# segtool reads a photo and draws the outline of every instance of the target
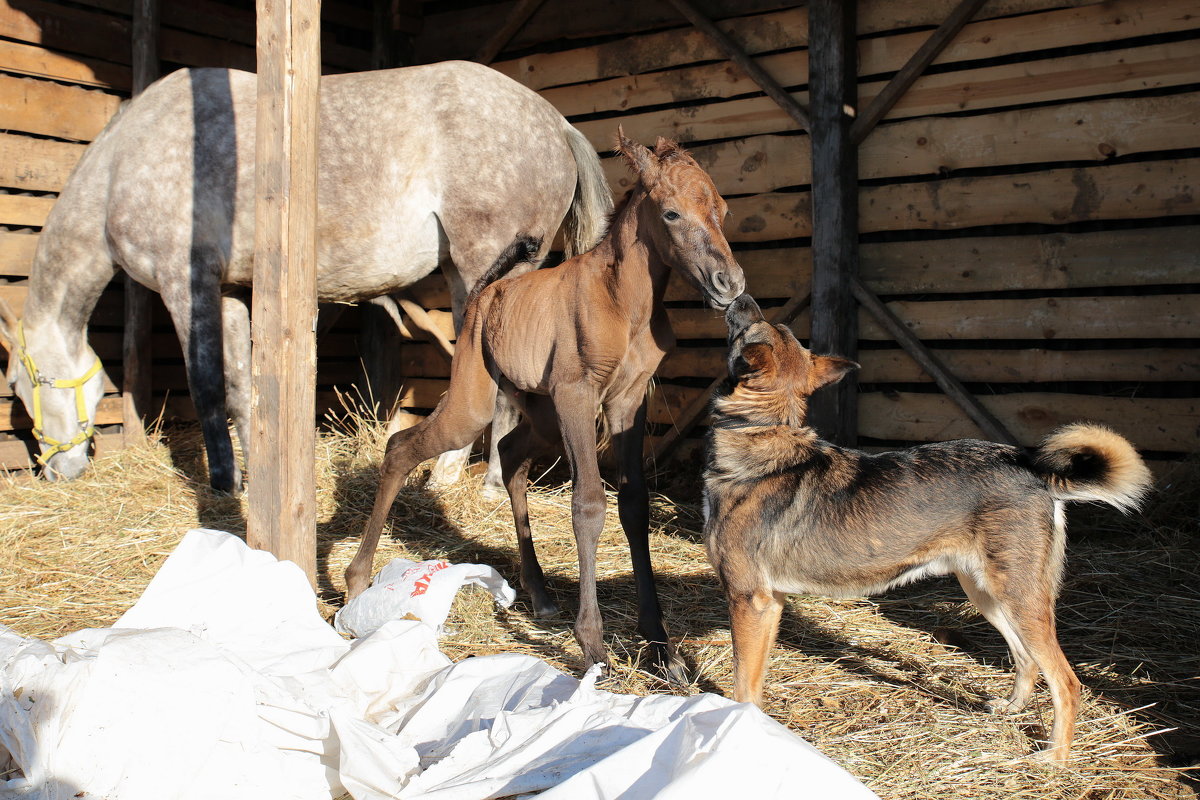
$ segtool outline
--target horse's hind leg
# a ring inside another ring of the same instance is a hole
[[[227,409],[233,420],[242,449],[248,472],[251,458],[249,441],[250,429],[251,371],[251,341],[249,300],[249,290],[238,290],[222,297],[222,318]]]
[[[208,457],[211,486],[218,491],[237,493],[241,487],[241,474],[236,464],[229,432],[226,404],[221,300],[217,260],[193,253],[188,284],[163,284],[160,294],[170,313],[185,357],[190,393],[200,421]]]
[[[537,455],[550,450],[551,443],[548,439],[558,440],[557,432],[553,430],[554,422],[553,409],[547,398],[534,396],[527,399],[522,420],[499,443],[499,459],[511,504],[520,555],[520,578],[522,587],[530,597],[535,617],[548,617],[556,615],[559,609],[546,590],[545,578],[535,551],[528,513],[527,491],[530,466]]]
[[[649,523],[649,496],[644,473],[642,453],[646,413],[645,384],[639,384],[636,388],[606,405],[605,411],[618,459],[618,502],[619,516],[629,544],[636,585],[639,611],[639,633],[649,642],[655,667],[672,683],[688,684],[687,669],[670,644],[660,605],[651,560],[648,537]]]

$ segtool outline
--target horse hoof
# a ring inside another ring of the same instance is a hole
[[[544,619],[555,617],[559,615],[560,611],[559,607],[553,602],[548,599],[531,600],[535,618]]]

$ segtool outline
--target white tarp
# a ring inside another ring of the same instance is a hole
[[[390,620],[368,637],[348,643],[318,616],[312,591],[297,566],[245,546],[238,538],[211,530],[188,533],[135,606],[110,629],[88,629],[45,644],[0,627],[0,777],[0,797],[127,800],[326,800],[348,792],[357,800],[395,798],[480,799],[538,792],[545,798],[589,799],[716,796],[734,791],[756,797],[870,798],[875,796],[834,763],[758,710],[708,694],[691,697],[618,695],[594,688],[594,673],[579,681],[530,656],[482,656],[452,664],[438,649],[435,627],[413,620]]]

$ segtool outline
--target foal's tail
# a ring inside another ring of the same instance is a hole
[[[1134,448],[1125,438],[1102,426],[1080,423],[1062,427],[1049,435],[1035,454],[1035,467],[1046,481],[1053,496],[1058,500],[1103,502],[1126,512],[1138,508],[1151,486],[1151,474]]]
[[[592,249],[604,235],[613,207],[613,200],[597,154],[582,133],[568,123],[563,133],[577,165],[577,181],[573,200],[563,224],[565,235],[564,256],[569,258]]]

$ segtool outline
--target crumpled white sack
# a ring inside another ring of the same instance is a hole
[[[463,585],[478,585],[491,592],[497,603],[507,608],[515,599],[515,591],[493,567],[479,564],[451,564],[443,559],[418,562],[397,558],[384,567],[368,589],[348,603],[335,616],[335,627],[337,632],[361,638],[372,634],[390,619],[418,619],[436,629],[441,630],[457,592]]]
[[[112,629],[86,629],[49,644],[21,638],[7,629],[0,633],[0,767],[19,767],[23,777],[0,782],[0,796],[71,800],[79,792],[115,800],[211,800],[259,800],[264,797],[324,800],[342,788],[337,772],[337,751],[325,710],[306,701],[305,683],[315,684],[350,647],[320,619],[308,581],[296,565],[250,549],[234,536],[212,531],[191,531],[168,559],[137,604]]]
[[[0,770],[19,768],[21,777],[0,782],[0,797],[66,800],[81,792],[108,800],[331,800],[347,790],[356,800],[411,798],[479,800],[541,790],[548,799],[595,800],[713,796],[718,789],[761,798],[810,796],[841,800],[875,797],[853,777],[757,709],[712,695],[634,697],[595,689],[595,670],[579,681],[530,656],[511,654],[470,658],[453,665],[438,649],[435,628],[412,620],[391,620],[370,636],[348,644],[317,616],[314,594],[296,566],[250,549],[234,536],[195,530],[186,537],[118,628],[85,630],[49,643],[26,639],[0,626]]]

